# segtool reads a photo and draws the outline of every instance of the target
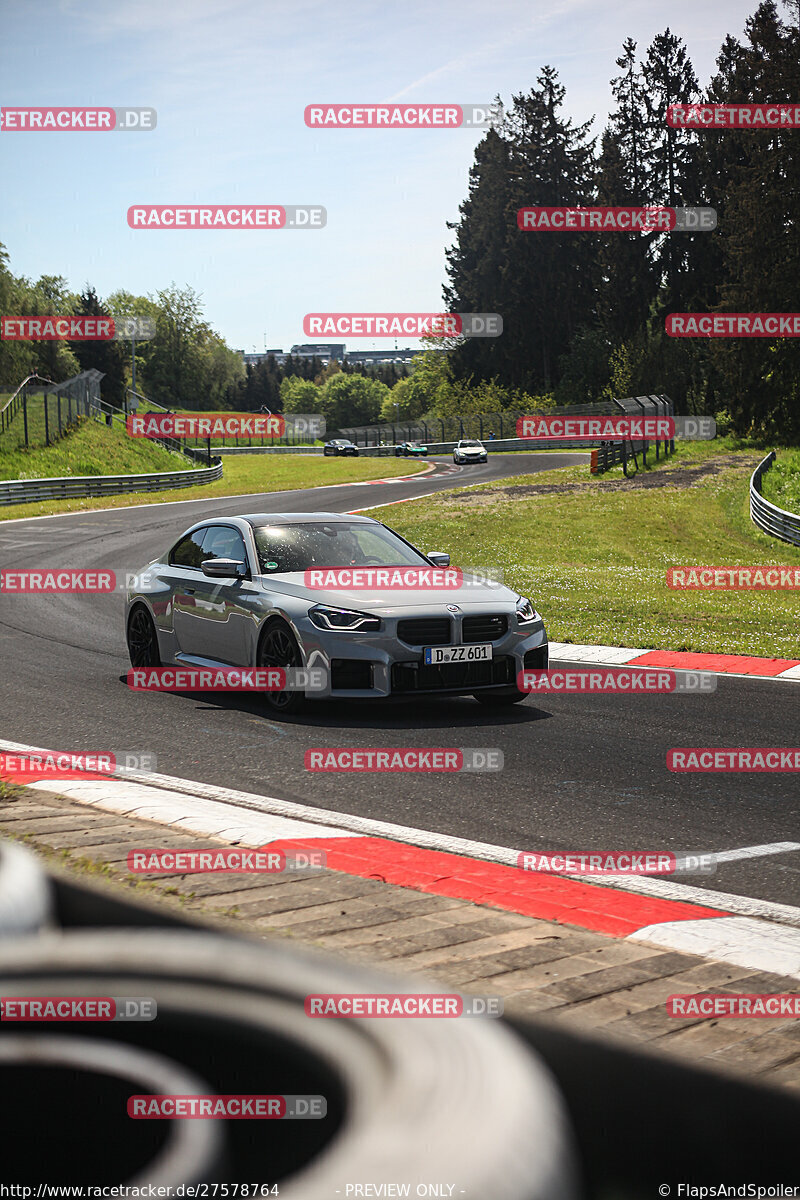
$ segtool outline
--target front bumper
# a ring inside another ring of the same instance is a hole
[[[448,667],[430,667],[423,664],[424,648],[407,644],[396,636],[394,620],[391,629],[372,634],[347,634],[320,630],[305,617],[296,624],[306,667],[325,667],[328,673],[328,685],[324,690],[305,693],[308,699],[344,698],[374,699],[415,695],[468,694],[478,691],[515,687],[518,673],[524,669],[545,669],[548,665],[548,639],[543,621],[539,620],[526,626],[509,628],[503,636],[492,641],[493,659],[487,663],[452,664]],[[455,632],[452,644],[460,644],[459,634]]]

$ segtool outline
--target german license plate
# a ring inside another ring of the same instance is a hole
[[[438,665],[454,663],[484,661],[491,660],[493,655],[493,647],[491,643],[466,645],[433,647],[424,649],[424,665]]]

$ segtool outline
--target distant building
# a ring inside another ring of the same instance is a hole
[[[271,349],[261,352],[247,353],[243,351],[238,351],[246,365],[255,365],[265,361],[270,356],[274,357],[277,363],[281,364],[285,362],[288,356],[280,349]]]
[[[291,347],[291,354],[296,357],[305,358],[317,357],[326,363],[333,359],[344,361],[346,347],[344,343],[340,344],[296,344]]]
[[[326,343],[322,344],[294,344],[288,353],[279,348],[250,353],[238,351],[246,365],[254,365],[266,361],[268,356],[272,356],[277,364],[284,365],[290,357],[305,359],[317,358],[324,367],[334,360],[360,366],[401,365],[409,365],[422,350],[407,347],[400,349],[366,350],[347,350],[345,343]]]
[[[391,349],[364,351],[358,350],[347,351],[346,360],[349,364],[360,365],[410,364],[421,351],[406,347],[402,349]]]

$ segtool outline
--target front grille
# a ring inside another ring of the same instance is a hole
[[[413,692],[451,690],[471,691],[479,688],[512,684],[514,680],[513,659],[509,656],[499,656],[490,661],[442,664],[437,667],[414,663],[394,663],[391,672],[391,688],[393,694]]]
[[[331,690],[358,690],[369,689],[373,688],[372,666],[370,662],[362,660],[331,659]]]
[[[477,643],[493,641],[503,636],[508,631],[508,617],[504,613],[494,615],[480,615],[464,617],[462,623],[462,637],[464,643]]]
[[[416,646],[423,646],[446,645],[451,643],[451,620],[447,617],[428,617],[399,620],[397,628],[397,635],[399,639],[409,645]]]

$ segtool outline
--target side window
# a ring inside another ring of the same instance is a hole
[[[199,569],[203,560],[202,543],[208,531],[208,527],[203,527],[181,539],[173,548],[169,556],[169,565]]]
[[[240,562],[248,563],[243,537],[237,529],[225,526],[211,526],[207,530],[203,543],[202,562],[212,559],[230,559]]]

